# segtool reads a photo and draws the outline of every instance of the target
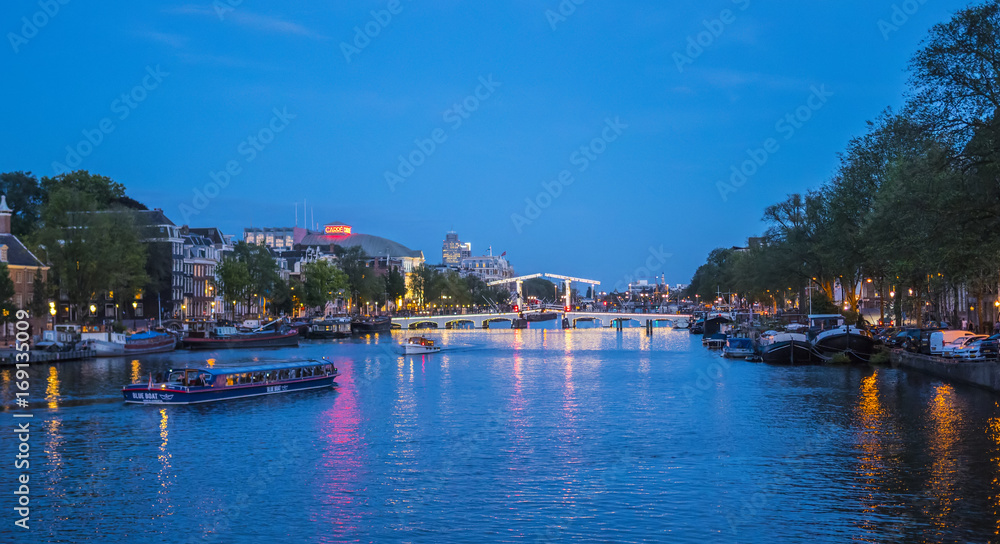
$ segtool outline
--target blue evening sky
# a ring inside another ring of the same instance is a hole
[[[227,0],[193,3],[9,1],[3,6],[5,108],[0,171],[26,170],[50,176],[60,164],[110,176],[146,205],[163,209],[175,223],[217,227],[240,236],[245,226],[292,226],[306,198],[317,223],[339,221],[424,251],[429,263],[440,263],[442,238],[452,228],[479,253],[505,251],[518,273],[550,272],[599,279],[606,290],[649,267],[672,283],[685,283],[712,248],[737,244],[760,231],[763,207],[828,180],[846,143],[886,106],[899,107],[906,88],[906,63],[931,26],[967,4],[951,0],[800,2],[717,0],[708,2],[524,0],[489,3],[441,1],[277,2]],[[717,185],[769,138],[775,139],[756,173],[723,199]],[[879,20],[890,21],[895,7],[918,8],[896,29],[879,30]],[[676,59],[707,25],[719,35],[706,34],[680,72]],[[239,172],[216,194],[210,174],[228,166]],[[776,125],[799,108],[807,122]],[[400,156],[411,156],[420,166],[400,168]],[[375,38],[356,39],[356,29],[367,26]],[[398,12],[390,17],[370,13],[390,7]],[[833,95],[810,99],[815,87]],[[215,198],[197,199],[195,190],[209,191]],[[545,182],[558,197],[542,196]],[[546,207],[528,210],[527,198]]]

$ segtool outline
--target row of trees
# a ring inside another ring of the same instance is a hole
[[[433,268],[422,265],[415,270],[412,286],[414,297],[420,307],[424,309],[437,305],[494,307],[501,304],[506,304],[510,298],[510,292],[503,287],[487,285],[482,279],[471,275],[463,277],[456,271],[452,270],[442,273]]]
[[[35,279],[31,310],[36,316],[46,312],[46,301],[63,291],[75,309],[86,307],[100,291],[110,293],[115,301],[124,307],[146,288],[170,287],[169,262],[165,273],[151,274],[147,269],[149,255],[131,211],[147,209],[144,205],[127,196],[123,186],[104,176],[94,175],[86,171],[77,171],[57,176],[37,178],[29,172],[12,172],[0,174],[0,193],[6,195],[8,204],[14,211],[11,220],[11,230],[44,262],[50,266],[47,284]]]
[[[780,305],[787,299],[803,301],[808,286],[820,291],[819,305],[835,298],[835,284],[841,284],[845,307],[852,313],[859,309],[858,291],[865,283],[878,293],[883,315],[888,303],[898,322],[905,306],[919,316],[928,311],[932,318],[957,320],[962,292],[978,302],[972,305],[981,324],[994,311],[1000,267],[1000,109],[1000,0],[991,1],[959,11],[950,21],[934,26],[910,62],[910,90],[901,111],[886,110],[870,123],[867,133],[851,140],[841,156],[836,175],[816,190],[794,195],[765,209],[766,232],[747,248],[715,249],[693,277],[688,295],[714,301],[718,289],[734,292],[751,301]],[[942,308],[951,308],[951,316],[939,315]]]

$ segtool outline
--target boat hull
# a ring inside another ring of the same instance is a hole
[[[376,318],[372,319],[356,320],[351,322],[351,333],[355,335],[359,335],[388,332],[391,332],[391,318]]]
[[[403,344],[403,350],[404,354],[409,355],[427,354],[440,352],[442,348],[435,346],[431,347],[415,345]]]
[[[253,349],[267,348],[298,347],[299,337],[297,331],[293,330],[288,333],[280,335],[258,336],[238,338],[186,338],[183,343],[185,348],[195,350],[238,349],[252,348]]]
[[[774,343],[768,346],[762,351],[761,356],[762,361],[766,363],[777,364],[787,364],[791,365],[802,364],[807,364],[813,362],[813,353],[811,344],[806,341],[796,340],[791,340]]]
[[[257,384],[219,388],[211,387],[173,388],[167,389],[155,388],[151,389],[145,386],[129,386],[122,390],[124,402],[134,404],[174,404],[178,405],[195,404],[233,399],[276,394],[333,387],[336,374],[291,382],[282,382]]]
[[[177,343],[175,338],[167,338],[162,340],[154,342],[126,343],[124,347],[124,355],[134,355],[175,351]]]
[[[828,334],[817,337],[813,345],[814,349],[822,356],[829,357],[839,353],[846,353],[854,363],[866,363],[875,350],[876,343],[873,337],[852,331],[836,334]]]
[[[306,336],[309,339],[341,339],[350,337],[353,334],[349,331],[309,331]]]

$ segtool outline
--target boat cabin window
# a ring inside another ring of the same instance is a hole
[[[809,316],[810,324],[810,329],[829,330],[834,329],[844,324],[844,318],[839,315],[818,315],[818,316]]]
[[[184,382],[185,372],[183,369],[178,371],[171,371],[168,376],[167,381],[169,383],[180,383]]]

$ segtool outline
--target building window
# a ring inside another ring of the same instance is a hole
[[[24,281],[24,273],[21,269],[16,272],[16,283],[23,283]],[[20,304],[17,305],[20,306]]]
[[[29,285],[34,283],[33,282],[34,273],[28,273],[27,278],[27,282]]]
[[[5,262],[9,261],[8,260],[8,247],[5,243],[4,245],[0,245],[0,261]]]
[[[22,306],[22,295],[19,294],[15,296],[15,305],[19,308],[23,307]]]

